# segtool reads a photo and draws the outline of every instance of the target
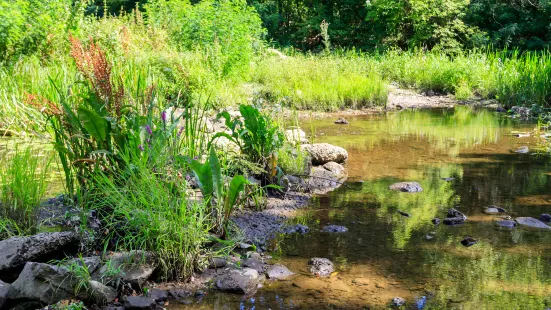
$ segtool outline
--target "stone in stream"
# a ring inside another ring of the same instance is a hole
[[[391,304],[392,307],[402,307],[406,304],[406,300],[403,298],[400,297],[396,297],[392,299]]]
[[[407,218],[411,217],[411,215],[405,212],[398,210],[397,212],[401,215],[405,217],[409,217]]]
[[[456,179],[453,177],[448,177],[444,178],[442,178],[440,179],[448,182],[454,181]]]
[[[346,125],[350,123],[345,119],[341,117],[340,117],[333,123],[338,124],[342,124]]]
[[[465,237],[461,242],[462,245],[466,247],[469,247],[475,245],[477,242],[477,240],[471,237]]]
[[[530,217],[519,217],[514,220],[521,226],[521,227],[530,229],[543,230],[551,230],[551,227],[542,222],[537,219]]]
[[[226,266],[227,264],[227,262],[225,258],[223,257],[213,257],[209,259],[209,264],[208,268],[213,269],[222,268]]]
[[[148,309],[155,310],[156,308],[156,304],[154,300],[150,297],[138,296],[124,296],[122,299],[124,306],[125,310],[150,310]]]
[[[518,148],[513,152],[515,152],[520,154],[524,154],[529,153],[529,149],[528,146],[522,146]]]
[[[328,259],[326,258],[317,258],[317,257],[309,260],[308,265],[310,266],[309,269],[310,273],[320,277],[327,277],[331,275],[331,274],[334,270],[334,266],[332,262]]]
[[[392,190],[404,192],[409,192],[411,193],[416,192],[420,192],[423,190],[420,184],[416,182],[398,182],[400,183],[395,183],[389,186],[389,189]]]
[[[549,214],[541,214],[539,218],[540,221],[545,222],[551,222],[551,215]]]
[[[154,288],[152,288],[147,291],[147,297],[153,298],[152,299],[156,302],[164,302],[168,300],[168,291],[160,289]]]
[[[348,231],[348,229],[346,227],[337,225],[328,225],[324,227],[323,227],[322,231],[324,232],[339,233],[343,233]]]
[[[266,273],[267,277],[271,279],[282,280],[284,280],[293,275],[295,274],[289,270],[286,266],[280,264],[276,264],[270,267],[269,267]]]
[[[440,223],[440,219],[438,218],[434,218],[433,217],[432,222],[434,225],[439,225]]]
[[[310,229],[309,228],[308,226],[300,224],[298,224],[296,225],[287,227],[283,229],[283,232],[289,234],[295,233],[304,234],[308,233]]]
[[[312,163],[315,165],[323,165],[329,162],[344,163],[348,158],[348,153],[344,148],[333,145],[326,143],[317,143],[313,144],[309,144],[301,145],[301,148],[309,153],[312,159]]]
[[[504,209],[500,207],[494,206],[490,206],[486,208],[485,207],[484,213],[492,215],[505,213],[508,212]]]
[[[256,292],[256,291],[261,280],[258,271],[254,269],[248,268],[241,269],[233,269],[226,273],[219,275],[215,280],[216,287],[220,290],[226,292],[241,294],[250,294]]]
[[[462,213],[454,208],[448,209],[447,218],[442,222],[446,225],[451,226],[463,224],[467,219],[467,217]]]
[[[499,227],[508,229],[512,229],[516,227],[517,223],[515,221],[509,220],[499,220],[494,223]]]
[[[338,179],[342,178],[345,176],[346,176],[345,168],[341,165],[335,162],[329,162],[325,164],[324,163],[323,168],[331,172],[333,172]]]

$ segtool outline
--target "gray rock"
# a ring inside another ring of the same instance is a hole
[[[343,181],[346,179],[346,175],[338,176],[334,173],[322,167],[313,167],[311,171],[310,177],[306,181],[307,186],[310,192],[314,194],[325,194],[341,186]]]
[[[151,298],[156,302],[164,302],[168,300],[168,292],[165,290],[163,290],[155,288],[148,289],[147,296]]]
[[[150,297],[138,296],[124,296],[122,299],[125,310],[150,310],[148,309],[154,310],[156,309],[156,305],[155,301],[151,298]]]
[[[346,227],[337,225],[328,225],[324,227],[323,227],[322,231],[324,232],[339,233],[347,232],[348,230]]]
[[[283,230],[284,233],[290,234],[295,233],[304,234],[308,233],[310,229],[309,228],[308,226],[300,224],[297,224],[297,225],[286,227]]]
[[[268,265],[261,260],[254,258],[253,259],[252,257],[245,260],[242,265],[245,267],[247,267],[255,270],[259,273],[263,273],[268,267]]]
[[[92,279],[106,283],[116,283],[121,281],[138,288],[142,286],[147,279],[152,275],[156,265],[153,254],[142,251],[132,251],[128,252],[122,252],[114,253],[107,257],[107,262],[96,272],[92,275]],[[120,274],[114,275],[110,274],[110,271],[118,269],[121,271]]]
[[[176,288],[174,289],[169,289],[168,292],[169,297],[176,300],[183,299],[192,295],[192,293],[191,292],[184,289],[180,289]]]
[[[439,218],[434,218],[433,217],[432,222],[434,225],[439,225],[441,221],[440,220]]]
[[[516,153],[523,154],[529,153],[529,149],[528,146],[522,146],[518,148],[515,151]]]
[[[541,214],[539,218],[540,221],[545,222],[551,222],[551,215],[549,214]]]
[[[475,245],[477,242],[478,241],[471,237],[465,237],[461,242],[462,245],[466,247],[469,247]]]
[[[29,262],[25,266],[18,279],[13,282],[8,294],[8,299],[21,300],[35,300],[47,304],[54,304],[64,299],[74,298],[84,300],[91,300],[99,303],[106,302],[110,302],[117,297],[117,292],[111,288],[95,281],[90,281],[86,286],[89,290],[77,292],[77,288],[80,281],[65,268],[46,264]]]
[[[0,310],[6,302],[8,298],[8,293],[10,290],[11,285],[0,280]]]
[[[213,269],[225,267],[227,264],[227,262],[225,258],[223,257],[214,257],[210,259],[209,260],[209,268]]]
[[[500,207],[495,206],[492,206],[485,208],[484,213],[492,215],[506,213],[506,210]]]
[[[282,280],[284,280],[293,275],[295,274],[289,270],[286,266],[280,264],[276,264],[267,269],[266,276],[271,279]]]
[[[388,189],[393,190],[404,192],[420,192],[423,190],[419,183],[415,182],[400,182],[390,185]]]
[[[312,163],[315,165],[322,165],[329,162],[344,163],[348,158],[348,153],[344,148],[336,146],[326,143],[318,143],[314,144],[306,144],[301,146],[301,148],[309,153],[312,159]]]
[[[499,227],[510,229],[511,229],[515,228],[517,224],[515,221],[509,220],[500,220],[495,222],[495,224]]]
[[[77,248],[79,240],[78,234],[71,232],[55,232],[53,233],[42,233],[28,237],[15,237],[0,241],[0,278],[10,270],[17,268],[21,268],[29,261],[48,261],[55,258],[61,258],[65,250],[72,250]]]
[[[342,117],[340,117],[333,123],[338,124],[342,124],[346,125],[350,123],[345,119]]]
[[[551,230],[551,227],[542,222],[537,219],[530,217],[519,217],[514,220],[521,226],[521,227],[530,229],[543,230]]]
[[[334,173],[337,178],[342,178],[346,175],[345,168],[341,165],[335,162],[328,162],[323,165],[323,169],[324,168],[329,171]]]
[[[288,142],[295,143],[308,143],[305,132],[299,128],[295,129],[286,130],[284,133],[285,137]]]
[[[309,267],[309,271],[316,276],[325,277],[329,276],[334,270],[334,266],[333,264],[329,259],[325,258],[312,258],[308,263]]]
[[[241,294],[250,294],[255,292],[260,282],[260,277],[258,271],[250,268],[245,268],[241,270],[235,269],[230,270],[226,273],[218,276],[215,280],[216,286],[219,290],[226,292]]]
[[[396,297],[392,299],[391,304],[394,307],[401,307],[405,305],[406,304],[406,300],[404,298],[398,297]]]
[[[448,209],[447,218],[442,222],[446,225],[451,226],[463,224],[467,219],[467,217],[461,212],[454,208]]]
[[[81,266],[85,265],[89,273],[92,274],[98,270],[102,265],[103,262],[100,256],[90,256],[92,257],[77,258],[69,260],[66,265],[70,265],[73,263],[75,263]]]

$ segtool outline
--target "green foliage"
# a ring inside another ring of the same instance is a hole
[[[172,39],[179,48],[186,50],[192,50],[197,48],[208,55],[210,69],[222,76],[246,73],[255,48],[261,43],[260,38],[263,32],[258,14],[243,0],[211,0],[201,1],[194,5],[188,0],[175,0],[171,1],[151,1],[147,8],[150,23],[167,27]]]
[[[38,213],[41,201],[48,185],[49,169],[52,157],[47,154],[42,154],[29,148],[21,150],[16,146],[15,150],[11,153],[3,152],[0,158],[0,239],[14,236],[31,234],[36,232],[38,224]]]

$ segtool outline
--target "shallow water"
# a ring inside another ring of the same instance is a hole
[[[214,292],[195,304],[184,308],[210,309],[343,309],[386,308],[393,297],[400,296],[407,300],[408,308],[416,309],[415,300],[423,296],[428,298],[424,309],[545,309],[551,305],[551,232],[537,232],[520,229],[500,230],[493,223],[495,217],[482,213],[484,206],[495,205],[505,208],[513,216],[529,216],[538,218],[541,213],[551,213],[551,166],[535,161],[535,156],[510,152],[520,146],[534,147],[536,142],[533,138],[515,138],[510,133],[533,130],[534,125],[514,121],[499,114],[485,110],[474,112],[470,108],[460,107],[454,110],[422,111],[405,111],[386,115],[349,118],[350,125],[335,125],[332,118],[302,124],[302,128],[315,128],[316,142],[326,142],[342,146],[348,150],[350,158],[346,166],[349,174],[347,185],[327,195],[315,199],[309,208],[302,210],[294,221],[306,224],[312,229],[309,234],[281,236],[274,241],[272,254],[275,262],[283,263],[299,276],[288,281],[268,283],[251,298]],[[327,257],[335,263],[338,273],[328,278],[315,278],[307,274],[307,261],[312,257]],[[431,224],[433,217],[444,218],[448,209],[455,206],[469,217],[466,224],[453,227]],[[418,181],[424,189],[421,193],[399,193],[388,190],[388,185],[398,181]],[[328,224],[344,225],[350,229],[347,233],[335,234],[321,233],[319,229]],[[464,248],[459,241],[468,236],[478,239],[478,244]],[[398,210],[411,214],[410,218],[399,215]],[[427,241],[425,236],[432,232],[435,238]],[[449,182],[440,178],[456,178]]]

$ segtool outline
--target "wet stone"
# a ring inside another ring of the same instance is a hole
[[[411,217],[411,215],[405,212],[398,210],[397,212],[401,215],[405,217],[409,217],[407,218]]]
[[[519,217],[514,220],[519,224],[519,225],[525,228],[541,230],[551,230],[551,227],[540,221],[534,218],[530,217]]]
[[[309,232],[309,230],[310,230],[308,226],[300,224],[298,224],[293,226],[287,227],[284,229],[283,230],[284,233],[290,234],[294,233],[305,234]]]
[[[337,233],[343,233],[348,231],[348,229],[346,227],[337,225],[328,225],[324,227],[323,227],[322,231],[324,232]]]
[[[394,307],[401,307],[405,305],[406,303],[405,299],[400,297],[396,297],[392,299],[391,304]]]
[[[461,242],[462,245],[466,247],[469,247],[475,245],[477,242],[478,241],[471,237],[465,237]]]
[[[435,225],[439,225],[441,221],[439,218],[434,218],[433,220],[432,218],[432,223]]]
[[[529,153],[529,149],[528,146],[522,146],[518,148],[515,151],[516,153],[523,154]]]
[[[340,117],[333,123],[338,124],[349,124],[349,122],[345,119],[341,117]]]
[[[416,182],[398,182],[400,183],[395,183],[389,186],[389,189],[392,190],[404,192],[420,192],[423,190],[420,184]]]
[[[451,226],[463,224],[467,219],[467,217],[462,213],[454,208],[448,209],[447,218],[442,222],[446,225]]]
[[[456,179],[453,177],[448,177],[444,178],[442,178],[440,179],[448,182],[454,181]]]
[[[330,276],[331,274],[334,270],[334,266],[332,262],[328,259],[326,258],[312,258],[308,263],[309,267],[309,271],[313,274],[317,276],[324,277]]]
[[[266,273],[267,277],[271,279],[282,280],[286,279],[291,276],[295,274],[289,270],[286,266],[280,264],[276,264],[270,267],[269,267]]]
[[[150,309],[152,310],[156,309],[156,305],[155,301],[151,298],[150,297],[138,296],[125,296],[121,299],[123,300],[124,308],[127,310],[146,310]]]
[[[515,228],[517,224],[515,221],[509,220],[500,220],[495,222],[498,227],[506,228],[511,229]]]
[[[149,289],[147,293],[147,296],[151,298],[156,302],[162,302],[167,301],[168,297],[168,292],[165,290],[158,289],[156,288],[151,288],[153,289]]]
[[[500,214],[508,212],[504,209],[500,207],[494,206],[489,206],[491,207],[487,207],[484,211],[484,213],[492,215],[495,214]]]
[[[541,214],[539,218],[540,221],[545,222],[551,222],[551,215],[549,214]]]
[[[183,299],[192,295],[192,293],[186,290],[182,289],[177,289],[169,289],[168,292],[168,296],[171,298],[176,300]]]

